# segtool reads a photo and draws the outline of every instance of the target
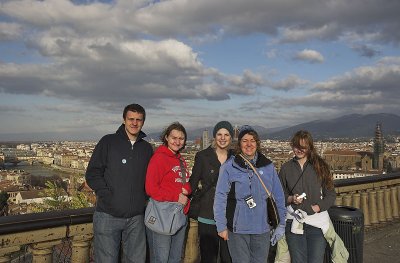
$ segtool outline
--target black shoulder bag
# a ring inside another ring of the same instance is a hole
[[[217,181],[216,179],[218,178],[214,178],[211,184],[209,184],[206,188],[202,189],[198,189],[192,194],[190,206],[188,214],[189,217],[193,219],[197,220],[198,216],[200,212],[200,201],[201,197],[213,187],[216,186]]]

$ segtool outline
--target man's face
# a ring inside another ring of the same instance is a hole
[[[124,123],[125,125],[125,130],[128,136],[131,140],[136,138],[143,126],[144,122],[143,118],[143,114],[141,113],[136,112],[128,111],[125,117]]]

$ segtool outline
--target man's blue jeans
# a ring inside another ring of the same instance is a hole
[[[182,257],[184,245],[186,230],[186,225],[173,235],[167,235],[159,234],[153,231],[146,227],[146,234],[148,239],[149,247],[150,259],[150,263],[179,263],[182,261]]]
[[[324,237],[321,229],[303,223],[304,234],[295,234],[291,232],[292,220],[288,220],[286,226],[285,234],[289,250],[292,263],[320,263],[324,262],[324,257],[326,245],[327,243]]]
[[[258,234],[239,234],[229,231],[228,236],[228,244],[229,250],[233,263],[265,263],[267,259],[269,250],[270,242],[270,233]]]
[[[96,263],[117,263],[119,258],[120,245],[122,244],[122,262],[136,263],[144,263],[146,259],[146,239],[144,221],[144,215],[140,215],[129,218],[120,218],[114,217],[106,213],[95,211],[93,217],[94,239],[94,258]]]

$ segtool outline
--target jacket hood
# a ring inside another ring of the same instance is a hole
[[[127,134],[126,133],[125,128],[125,124],[121,124],[121,125],[116,132],[116,134],[120,135],[121,136],[126,140],[129,140],[129,138]],[[140,131],[137,137],[136,141],[137,141],[146,137],[147,136],[144,132]]]

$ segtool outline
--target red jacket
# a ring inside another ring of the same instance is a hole
[[[146,192],[152,199],[159,201],[170,201],[177,202],[179,198],[179,194],[182,193],[182,187],[186,189],[190,195],[191,189],[189,182],[190,175],[185,161],[180,154],[176,155],[166,146],[163,145],[158,147],[150,160],[147,170],[145,186]],[[179,158],[181,158],[186,171],[186,183],[182,184],[181,170]],[[184,207],[184,212],[187,213],[190,204],[189,203]]]

